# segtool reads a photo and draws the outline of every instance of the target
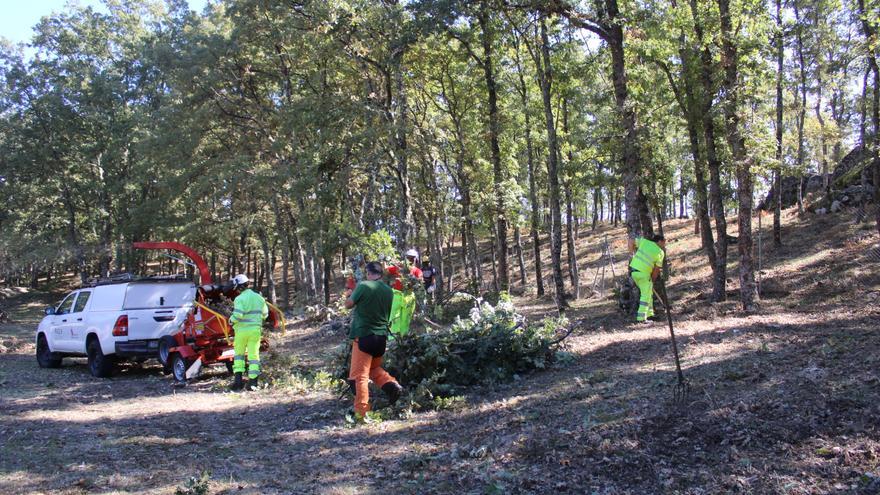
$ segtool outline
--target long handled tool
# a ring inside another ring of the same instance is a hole
[[[678,349],[673,327],[671,312],[664,283],[661,279],[658,284],[659,292],[656,287],[653,292],[661,301],[664,307],[666,314],[670,332],[673,353],[675,361],[678,382],[674,391],[674,402],[683,402],[688,396],[690,392],[690,385],[685,379],[681,367]]]

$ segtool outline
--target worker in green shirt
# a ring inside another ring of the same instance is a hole
[[[640,323],[648,323],[648,319],[654,317],[653,304],[653,283],[661,273],[665,252],[666,241],[663,235],[655,235],[652,240],[642,237],[637,237],[630,240],[630,250],[633,256],[629,266],[631,277],[638,287],[640,292],[640,301],[636,317],[636,321]]]
[[[369,385],[370,379],[385,392],[390,404],[395,404],[402,392],[402,388],[395,379],[381,367],[382,357],[385,353],[389,328],[389,318],[393,297],[392,289],[380,279],[384,276],[384,267],[379,262],[371,262],[366,265],[366,280],[360,282],[350,294],[345,303],[346,308],[353,309],[349,337],[353,339],[349,378],[349,385],[355,389],[355,416],[362,419],[370,409],[369,398]]]
[[[244,290],[234,299],[234,308],[229,320],[234,329],[234,356],[233,365],[234,381],[230,389],[234,391],[238,391],[245,387],[242,376],[246,368],[248,372],[247,390],[252,390],[257,388],[260,372],[260,358],[259,351],[261,336],[262,323],[268,316],[268,306],[264,298],[259,294],[250,289],[250,281],[246,275],[240,274],[233,279],[234,288]],[[247,357],[247,368],[245,363]]]

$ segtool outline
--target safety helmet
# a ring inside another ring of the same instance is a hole
[[[232,280],[233,284],[237,286],[245,285],[246,284],[250,281],[248,277],[244,274],[240,274],[235,276]]]
[[[419,253],[414,249],[409,249],[405,254],[406,257],[410,257],[419,258]]]

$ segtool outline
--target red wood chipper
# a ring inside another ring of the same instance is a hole
[[[170,372],[178,382],[184,383],[189,379],[196,377],[204,365],[224,363],[228,371],[232,373],[234,330],[226,315],[210,307],[225,304],[233,300],[239,294],[232,284],[213,284],[207,262],[192,248],[176,242],[135,242],[131,246],[136,249],[163,250],[171,250],[188,257],[198,272],[198,286],[192,310],[187,313],[184,323],[176,333],[162,337],[159,342],[158,356],[166,373]],[[267,303],[270,310],[266,325],[272,328],[285,328],[283,312],[275,306]],[[261,351],[268,347],[265,338],[261,343]]]

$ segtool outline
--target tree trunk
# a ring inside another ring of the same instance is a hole
[[[542,92],[548,140],[548,173],[551,225],[551,257],[554,276],[555,297],[558,311],[563,312],[569,307],[565,298],[563,274],[561,267],[561,219],[559,173],[558,161],[559,149],[556,132],[551,99],[552,83],[552,69],[550,55],[549,38],[547,33],[546,20],[543,15],[540,20],[541,52],[542,56],[539,60],[538,77]]]
[[[709,171],[709,189],[711,213],[715,220],[716,245],[716,267],[713,271],[713,287],[712,302],[718,302],[726,300],[726,278],[728,245],[727,240],[727,229],[722,191],[720,183],[721,177],[721,164],[717,153],[715,137],[715,124],[713,108],[713,102],[715,95],[712,55],[708,47],[704,45],[704,34],[702,22],[698,14],[697,0],[689,0],[694,23],[697,45],[703,47],[700,52],[700,80],[702,88],[700,115],[702,116],[702,123],[707,164]]]
[[[272,202],[273,210],[275,217],[275,226],[281,238],[282,274],[281,281],[281,304],[284,310],[290,309],[290,288],[289,284],[290,268],[290,232],[288,226],[286,225],[284,213],[280,207],[277,196],[273,196]]]
[[[599,218],[599,198],[601,194],[601,189],[597,186],[593,191],[593,208],[592,217],[591,230],[595,231]]]
[[[520,62],[517,50],[516,58],[520,88],[520,96],[525,122],[525,127],[524,131],[526,144],[529,190],[530,214],[530,232],[532,241],[537,295],[542,297],[545,292],[542,273],[542,263],[541,259],[539,225],[540,227],[540,208],[537,197],[536,178],[536,169],[534,163],[534,149],[531,134],[531,125],[528,101],[528,89]]]
[[[781,15],[781,0],[775,0],[776,14],[777,70],[776,93],[776,125],[775,134],[777,146],[776,151],[776,168],[774,176],[775,203],[774,208],[773,231],[773,240],[776,247],[782,246],[781,235],[782,176],[783,166],[783,104],[784,46],[784,30]]]
[[[617,0],[604,0],[605,9],[608,21],[605,27],[607,33],[606,40],[611,56],[612,80],[616,105],[623,133],[623,153],[622,176],[624,191],[624,200],[626,207],[626,223],[629,236],[633,237],[649,233],[642,232],[645,227],[642,223],[643,219],[639,213],[642,209],[642,199],[639,193],[639,182],[640,162],[636,118],[634,108],[629,101],[627,76],[625,68],[624,35]]]
[[[573,292],[574,299],[579,299],[579,278],[575,245],[576,239],[574,235],[574,220],[573,203],[570,178],[563,181],[566,206],[566,239],[569,277]],[[567,99],[563,98],[562,102],[563,122],[563,131],[568,141],[569,138],[569,125],[568,104]],[[569,142],[567,157],[567,167],[573,167],[573,158],[571,150],[571,143]]]
[[[436,215],[432,217],[430,226],[432,231],[429,233],[432,247],[430,255],[431,265],[433,266],[434,282],[434,301],[442,299],[444,292],[444,285],[446,269],[443,259],[443,253],[442,240],[439,231],[439,227]]]
[[[517,225],[514,229],[514,235],[515,247],[519,269],[520,275],[520,284],[525,287],[527,281],[524,257],[523,248],[521,238],[521,228]]]
[[[816,99],[814,111],[820,128],[819,135],[820,144],[819,148],[820,154],[820,169],[823,179],[823,186],[825,197],[826,208],[830,211],[832,200],[830,186],[830,176],[828,162],[827,158],[828,154],[828,149],[825,134],[825,120],[821,110],[823,98],[823,75],[822,50],[816,50],[815,57],[815,61]],[[818,33],[823,28],[822,24],[824,20],[819,18],[819,8],[814,9],[813,27]]]
[[[687,187],[686,187],[684,174],[683,171],[680,175],[679,203],[679,218],[684,219],[688,217],[686,212],[685,201],[687,194]]]
[[[259,235],[263,253],[263,270],[266,282],[267,292],[267,297],[270,303],[277,304],[276,290],[274,276],[274,263],[270,251],[270,247],[267,233],[265,228],[259,228]]]
[[[569,182],[564,182],[566,207],[566,242],[567,246],[568,270],[573,293],[575,299],[579,299],[579,278],[576,251],[575,239],[573,229],[574,219],[571,190]]]
[[[323,255],[323,284],[324,304],[329,306],[330,302],[330,288],[332,277],[332,255]]]
[[[491,25],[487,2],[483,1],[480,6],[478,19],[481,29],[481,38],[483,50],[483,66],[488,95],[489,125],[489,140],[493,170],[493,180],[495,199],[495,232],[497,237],[495,242],[498,265],[497,269],[498,275],[497,285],[500,290],[505,291],[509,290],[508,246],[507,233],[507,218],[504,197],[504,175],[501,163],[501,155],[499,143],[500,128],[497,99],[497,91],[493,61],[493,37],[494,33]]]
[[[399,200],[400,214],[398,235],[396,239],[398,250],[405,251],[409,246],[414,225],[411,186],[408,171],[407,111],[407,93],[404,81],[404,58],[406,46],[402,44],[393,48],[391,70],[397,91],[396,110],[389,118],[394,128],[394,152],[396,156],[396,173],[398,182],[401,188]],[[391,84],[388,80],[386,90],[386,104],[389,112],[394,102],[391,96]]]
[[[495,293],[499,293],[500,289],[498,273],[497,266],[498,261],[497,258],[496,242],[497,238],[497,225],[493,224],[492,229],[492,235],[490,239],[491,255],[492,280],[493,284],[493,289]]]
[[[747,154],[745,139],[741,132],[739,115],[737,111],[738,99],[738,48],[735,43],[729,4],[729,0],[718,0],[722,40],[724,78],[722,83],[725,89],[726,100],[723,107],[728,140],[733,160],[736,165],[737,189],[739,204],[739,238],[737,243],[740,256],[740,272],[741,300],[744,311],[756,310],[757,290],[752,253],[753,244],[751,223],[753,196],[752,174],[750,169],[751,159]]]
[[[318,287],[318,283],[319,277],[315,276],[318,269],[315,262],[316,254],[313,242],[307,242],[306,247],[306,262],[304,266],[305,268],[308,281],[309,296],[317,300],[319,296]]]
[[[803,199],[803,177],[805,173],[804,166],[805,157],[804,140],[804,128],[806,113],[806,69],[803,44],[803,27],[800,16],[800,12],[798,3],[796,0],[793,4],[796,22],[796,36],[800,73],[800,97],[797,119],[798,134],[797,167],[797,172],[801,178],[798,190],[798,210],[799,214],[804,214]]]
[[[872,113],[872,126],[873,130],[872,143],[870,147],[873,167],[873,178],[876,219],[876,229],[880,235],[880,150],[878,146],[880,142],[880,67],[878,67],[876,50],[877,36],[875,25],[871,22],[875,19],[868,17],[872,14],[866,11],[864,0],[858,0],[858,7],[864,33],[868,47],[867,59],[869,67],[873,74]]]

